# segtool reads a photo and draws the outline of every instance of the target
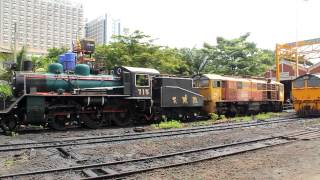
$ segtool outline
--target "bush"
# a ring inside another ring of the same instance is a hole
[[[183,126],[183,125],[180,121],[174,120],[170,120],[172,121],[168,121],[160,122],[159,124],[155,124],[151,125],[155,128],[164,129],[178,128],[182,128]]]
[[[10,86],[6,84],[0,84],[0,95],[2,99],[5,99],[11,96],[12,96],[12,90]]]
[[[226,116],[224,115],[220,115],[219,119],[223,119],[222,120],[226,119]]]
[[[34,71],[36,72],[44,72],[48,71],[44,68],[39,68]]]
[[[210,113],[210,116],[211,120],[215,120],[219,119],[219,115],[218,115],[214,113]]]

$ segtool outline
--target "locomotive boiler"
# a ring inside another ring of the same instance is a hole
[[[12,83],[14,90],[15,94],[21,93],[25,85],[28,94],[30,91],[41,92],[57,92],[62,93],[67,92],[71,92],[78,89],[91,88],[98,88],[117,87],[122,85],[119,77],[112,75],[90,75],[90,69],[88,65],[82,64],[78,64],[75,68],[74,74],[68,74],[63,72],[63,67],[60,63],[49,64],[48,73],[38,74],[40,73],[31,73],[19,72],[14,75]]]

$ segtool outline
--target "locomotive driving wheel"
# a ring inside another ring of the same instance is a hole
[[[104,123],[104,119],[102,117],[98,117],[96,114],[88,114],[84,113],[80,115],[80,120],[83,121],[84,125],[88,128],[92,129],[96,129],[102,127]]]
[[[131,124],[131,120],[130,113],[128,112],[122,112],[118,113],[111,113],[110,117],[112,122],[116,124],[115,125],[122,127],[127,126]]]
[[[11,114],[9,115],[4,116],[1,118],[0,125],[2,130],[6,133],[8,133],[15,130],[18,124],[18,119],[15,115]]]
[[[66,118],[67,117],[58,115],[54,117],[49,123],[49,127],[55,130],[62,131],[66,129]]]

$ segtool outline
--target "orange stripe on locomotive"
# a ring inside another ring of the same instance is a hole
[[[270,81],[263,79],[257,79],[237,77],[231,77],[223,76],[212,74],[205,74],[201,76],[194,79],[195,83],[199,88],[200,94],[205,97],[205,103],[204,110],[208,113],[228,114],[227,110],[228,111],[236,111],[230,113],[238,113],[242,111],[277,111],[281,110],[284,99],[283,84],[274,81]]]

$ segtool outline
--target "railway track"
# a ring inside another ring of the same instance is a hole
[[[282,145],[302,140],[309,140],[317,138],[320,138],[320,130],[303,130],[291,133],[275,136],[271,136],[263,138],[244,141],[201,148],[194,149],[155,156],[136,159],[103,163],[78,166],[63,168],[29,172],[13,174],[11,174],[0,176],[0,179],[7,178],[17,178],[22,177],[31,178],[35,175],[43,175],[51,173],[59,174],[74,172],[79,178],[88,179],[104,179],[121,177],[157,169],[167,168],[184,165],[217,158],[234,155],[242,153],[261,149],[274,146]]]
[[[267,125],[271,124],[293,122],[306,120],[301,118],[293,117],[282,118],[265,121],[244,122],[240,123],[223,124],[210,126],[204,126],[192,128],[188,128],[172,130],[161,131],[157,131],[141,133],[133,133],[121,135],[96,136],[92,137],[80,138],[75,138],[64,140],[45,141],[37,142],[22,143],[10,144],[0,144],[0,152],[15,151],[30,149],[58,148],[61,147],[69,146],[84,145],[104,143],[109,143],[116,142],[137,140],[153,138],[166,137],[184,135],[188,134],[201,133],[215,131],[225,130],[237,128],[241,128],[255,126]]]

